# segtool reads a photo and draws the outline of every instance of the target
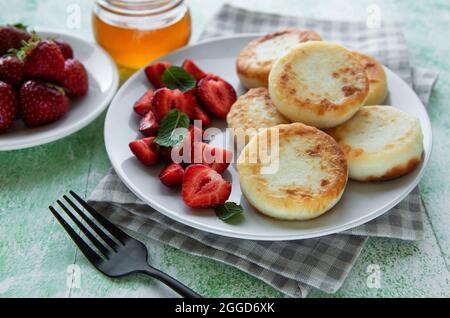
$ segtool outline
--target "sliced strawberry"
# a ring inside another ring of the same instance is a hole
[[[162,159],[167,162],[172,162],[172,157],[171,152],[172,154],[172,148],[170,147],[160,147],[160,152],[159,152],[161,159]]]
[[[84,66],[80,61],[73,59],[69,59],[65,61],[64,70],[64,77],[62,81],[64,88],[66,88],[70,96],[78,97],[83,96],[87,94],[89,85],[88,80],[88,75],[86,70]]]
[[[183,62],[182,67],[184,69],[197,80],[199,80],[208,75],[196,65],[192,60],[188,59],[187,59]]]
[[[183,156],[184,149],[188,149],[189,153],[192,151],[195,142],[202,142],[204,139],[205,131],[200,128],[196,126],[190,125],[189,132],[181,144],[176,147],[179,155]],[[160,152],[161,158],[168,162],[173,162],[172,156],[172,152],[173,148],[171,147],[161,147]],[[189,154],[185,161],[182,163],[191,164],[191,160]]]
[[[205,126],[209,126],[211,124],[211,120],[207,113],[199,106],[195,108],[194,113],[194,120],[198,120],[202,122],[202,126],[207,127]]]
[[[189,92],[184,93],[179,90],[171,90],[167,88],[161,88],[155,92],[152,101],[152,108],[155,113],[157,120],[161,121],[167,113],[171,110],[175,108],[183,112],[191,119],[193,118],[195,108],[198,104],[194,96]]]
[[[169,165],[160,173],[159,177],[161,182],[165,185],[169,187],[177,187],[182,185],[183,181],[184,174],[184,170],[182,166],[178,164],[173,163]]]
[[[189,207],[196,208],[204,208],[217,206],[226,202],[230,196],[232,187],[231,183],[223,179],[221,175],[209,167],[204,165],[191,165],[186,169],[183,182],[182,191],[182,196],[184,201]]]
[[[134,105],[134,111],[138,114],[142,116],[145,116],[152,108],[152,101],[154,93],[154,89],[149,89]]]
[[[232,152],[226,149],[221,148],[217,147],[213,147],[205,143],[201,142],[195,142],[192,148],[191,157],[191,163],[207,165],[216,171],[221,174],[226,171],[229,166],[231,162],[233,157]]]
[[[49,40],[48,40],[37,43],[35,47],[30,49],[27,53],[25,59],[25,67],[24,65],[25,75],[29,78],[38,78],[51,81],[61,82],[64,78],[64,74],[65,62],[63,54],[57,44]]]
[[[145,68],[145,73],[147,78],[157,89],[160,88],[165,87],[165,86],[162,80],[162,77],[166,69],[173,65],[171,63],[163,61],[164,62],[161,62],[155,63]]]
[[[156,165],[159,161],[159,147],[157,144],[153,143],[156,137],[151,137],[131,142],[129,146],[133,153],[141,163],[147,166],[151,166]]]
[[[155,136],[158,133],[159,129],[159,124],[153,111],[149,111],[141,120],[139,125],[139,129],[140,133],[147,137]]]
[[[205,77],[198,83],[197,92],[197,96],[199,99],[199,101],[205,108],[207,110],[216,116],[216,117],[224,119],[227,115],[230,110],[232,105],[236,102],[237,98],[236,92],[232,86],[227,82],[218,76],[211,74]]]

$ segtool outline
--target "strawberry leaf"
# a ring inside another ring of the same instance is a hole
[[[176,66],[172,66],[167,68],[163,74],[162,80],[165,85],[170,89],[178,89],[183,92],[186,92],[196,87],[196,79],[194,78],[187,72],[183,68]]]
[[[225,204],[218,206],[214,208],[216,215],[218,218],[225,222],[230,221],[239,215],[241,215],[244,211],[241,205],[239,205],[233,202],[226,202]]]
[[[160,124],[160,128],[157,139],[153,142],[163,147],[174,147],[181,143],[184,139],[187,134],[190,121],[188,116],[184,113],[176,109],[174,109],[166,114]],[[181,134],[179,128],[184,128],[184,130]]]

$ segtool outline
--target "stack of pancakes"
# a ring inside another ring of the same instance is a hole
[[[293,220],[308,220],[319,216],[330,210],[341,198],[345,190],[348,179],[363,182],[376,182],[392,180],[413,171],[421,161],[423,150],[423,137],[419,120],[391,106],[377,106],[386,100],[388,93],[387,79],[383,66],[374,58],[362,53],[350,51],[338,44],[322,41],[320,35],[310,30],[289,29],[269,34],[248,44],[242,51],[237,60],[237,73],[243,85],[250,90],[234,104],[227,118],[228,125],[244,146],[237,163],[242,191],[250,203],[260,212],[278,219]],[[249,132],[242,137],[242,130]],[[276,169],[265,169],[269,166]]]

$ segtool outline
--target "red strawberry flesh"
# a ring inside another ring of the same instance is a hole
[[[171,66],[171,63],[163,61],[164,62],[161,62],[155,63],[145,68],[145,73],[147,78],[154,87],[158,89],[159,88],[165,87],[162,78],[165,71],[165,70]]]
[[[154,93],[154,89],[149,89],[134,105],[134,110],[137,114],[141,116],[145,116],[152,108],[152,101]]]
[[[209,167],[204,165],[191,165],[186,169],[183,182],[182,191],[182,196],[186,205],[193,208],[204,208],[217,206],[225,203],[230,196],[232,187],[230,182],[223,179],[221,175]]]
[[[159,177],[162,183],[167,186],[170,187],[177,187],[182,185],[183,181],[184,174],[184,170],[182,166],[178,164],[173,163],[169,165],[160,173]]]
[[[237,100],[237,96],[236,92],[232,86],[227,82],[221,78],[215,75],[210,74],[204,78],[198,83],[197,92],[197,96],[199,99],[199,101],[203,107],[218,118],[225,119],[232,106]]]
[[[182,66],[183,70],[184,69],[197,80],[199,80],[205,77],[207,74],[196,65],[192,60],[188,59],[186,60],[185,60]]]
[[[207,113],[199,106],[195,108],[194,113],[194,121],[196,120],[201,121],[203,127],[209,126],[211,124],[211,120]]]
[[[139,129],[140,133],[147,137],[156,136],[159,130],[159,124],[153,111],[149,111],[141,120],[139,125]]]
[[[194,96],[189,92],[184,93],[179,90],[171,90],[167,88],[163,88],[156,91],[153,97],[152,102],[152,108],[155,114],[158,121],[162,120],[168,112],[175,108],[183,112],[191,119],[193,118],[195,107],[197,106],[197,102]]]
[[[232,152],[224,148],[214,147],[202,142],[195,142],[192,149],[191,158],[191,163],[207,165],[208,166],[217,172],[221,174],[225,172],[228,168],[231,162],[233,157]]]
[[[143,164],[147,166],[151,166],[155,165],[159,163],[159,146],[153,142],[157,137],[151,137],[145,138],[140,140],[134,141],[129,144],[130,149],[139,161]]]

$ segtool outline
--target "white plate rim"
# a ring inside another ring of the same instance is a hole
[[[144,67],[139,70],[128,79],[121,87],[111,103],[111,106],[106,115],[104,131],[105,147],[114,170],[120,179],[126,186],[131,191],[140,199],[158,212],[172,219],[190,227],[222,236],[247,240],[266,241],[289,241],[316,238],[343,232],[364,224],[384,214],[401,202],[410,194],[419,183],[423,176],[428,165],[433,149],[433,136],[430,119],[424,105],[417,95],[407,83],[396,74],[388,68],[384,66],[385,71],[396,78],[412,92],[422,107],[426,116],[425,120],[426,126],[421,128],[428,131],[428,141],[430,148],[429,153],[424,153],[423,164],[420,171],[412,182],[408,186],[405,192],[396,199],[386,204],[377,211],[373,213],[356,219],[343,225],[334,227],[328,230],[323,230],[315,234],[299,234],[277,235],[266,236],[251,234],[245,235],[233,232],[232,230],[212,228],[169,212],[162,206],[146,197],[140,191],[125,174],[118,163],[113,158],[107,132],[108,119],[114,106],[115,101],[127,87],[140,73]],[[168,59],[173,55],[179,54],[194,47],[220,41],[245,38],[255,38],[264,35],[260,33],[243,33],[243,34],[220,37],[204,40],[177,50],[154,61],[148,64],[149,65],[161,60]]]
[[[120,80],[117,67],[114,61],[108,53],[101,47],[94,42],[76,34],[66,31],[62,31],[46,28],[39,28],[35,28],[37,33],[45,33],[50,35],[76,38],[76,39],[94,47],[104,54],[110,65],[113,70],[113,77],[112,81],[113,85],[110,90],[103,103],[92,112],[86,116],[75,125],[73,125],[66,129],[59,129],[47,136],[43,137],[35,136],[16,144],[5,146],[0,145],[0,151],[9,151],[25,149],[35,147],[56,141],[62,139],[79,131],[90,124],[99,117],[108,106],[114,97],[118,89]]]

